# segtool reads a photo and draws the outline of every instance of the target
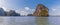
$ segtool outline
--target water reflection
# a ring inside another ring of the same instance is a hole
[[[49,25],[49,21],[48,17],[38,17],[36,18],[37,22],[37,25]]]
[[[49,17],[49,19],[50,25],[60,25],[60,17],[55,16],[57,17]]]
[[[0,25],[60,25],[60,17],[0,17]]]
[[[9,22],[9,24],[7,25],[36,25],[35,21],[36,23],[35,17],[10,17]]]

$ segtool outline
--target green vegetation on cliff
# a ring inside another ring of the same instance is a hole
[[[40,16],[48,16],[48,11],[44,10],[43,9],[39,15]]]
[[[46,8],[43,4],[38,4],[36,8],[36,10],[33,14],[33,16],[37,16],[41,17],[44,16],[45,17],[49,16],[48,10],[47,6]]]

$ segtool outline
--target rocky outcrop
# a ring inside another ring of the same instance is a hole
[[[38,5],[35,12],[34,11],[33,16],[49,16],[48,12],[48,8],[41,4],[38,4]]]

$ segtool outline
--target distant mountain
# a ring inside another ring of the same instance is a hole
[[[27,16],[34,16],[32,14],[28,14]]]
[[[0,8],[0,16],[19,16],[21,15],[17,13],[13,10],[11,10],[8,12],[4,11],[3,8]]]
[[[48,10],[47,6],[46,8],[43,4],[38,4],[36,10],[33,14],[33,16],[49,16]]]
[[[19,16],[21,15],[17,13],[13,10],[8,11],[10,12],[6,12],[6,15],[9,16]]]
[[[4,12],[3,8],[0,8],[0,16],[5,16],[5,10]]]

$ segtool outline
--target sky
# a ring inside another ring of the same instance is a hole
[[[46,6],[49,10],[49,15],[60,15],[60,0],[0,0],[0,7],[2,7],[5,11],[14,10],[18,13],[22,14],[20,15],[25,15],[33,13],[35,11],[36,7],[38,4],[42,4]]]

